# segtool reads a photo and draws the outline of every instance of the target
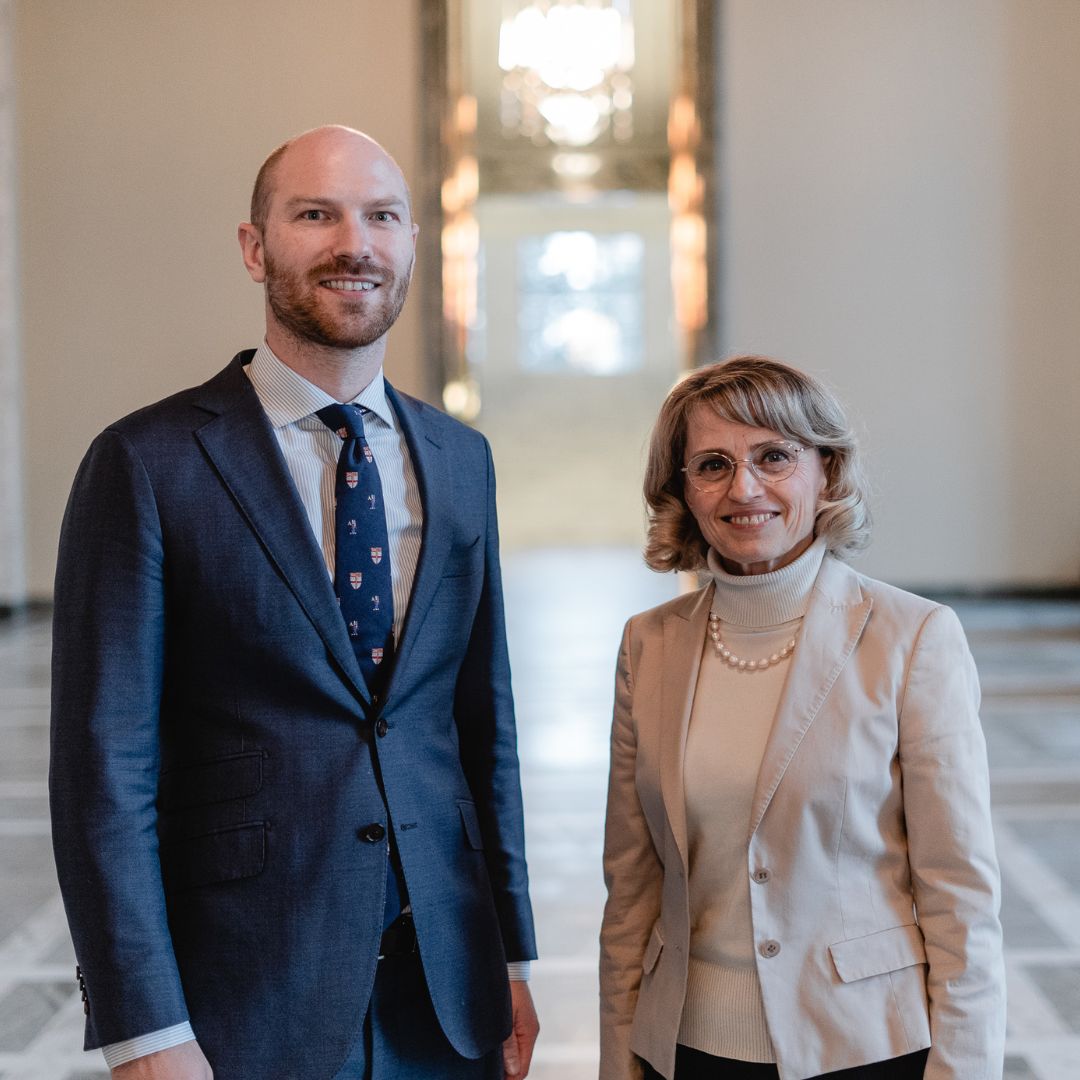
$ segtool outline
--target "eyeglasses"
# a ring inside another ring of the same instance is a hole
[[[732,483],[739,464],[747,464],[758,479],[766,483],[775,484],[789,478],[795,471],[801,454],[810,448],[797,446],[789,441],[765,444],[757,449],[752,456],[740,459],[733,459],[719,452],[705,452],[694,456],[682,470],[691,484],[699,491],[711,493],[725,490]]]

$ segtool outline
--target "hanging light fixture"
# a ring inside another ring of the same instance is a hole
[[[499,63],[504,73],[501,98],[501,120],[505,131],[565,147],[587,147],[609,128],[616,139],[624,140],[632,136],[632,83],[629,73],[634,65],[634,39],[630,0],[532,0],[527,4],[515,3],[513,12],[503,19],[500,30]]]

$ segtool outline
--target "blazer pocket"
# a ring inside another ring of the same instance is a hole
[[[858,938],[840,941],[828,947],[840,979],[847,983],[927,962],[921,929],[915,923],[895,927]]]
[[[160,856],[164,886],[167,892],[174,893],[205,885],[243,879],[259,874],[265,866],[265,822],[259,821],[220,829],[213,832],[181,840],[162,846]]]
[[[659,922],[657,922],[653,928],[642,959],[642,966],[643,974],[649,974],[654,968],[663,949],[664,944]]]
[[[257,793],[263,785],[263,754],[260,749],[164,770],[160,776],[158,804],[161,812],[168,813],[202,805],[247,798]]]
[[[458,805],[466,839],[470,847],[476,850],[482,850],[484,846],[477,812],[475,803],[469,800],[459,800]]]

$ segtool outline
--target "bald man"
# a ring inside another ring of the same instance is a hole
[[[55,598],[51,788],[55,851],[87,1015],[86,1049],[102,1047],[115,1080],[222,1080],[524,1077],[538,1029],[526,979],[535,948],[525,862],[518,760],[504,627],[492,464],[484,437],[391,387],[382,374],[387,336],[407,297],[417,236],[407,184],[393,159],[373,139],[345,127],[325,127],[298,136],[273,152],[260,170],[239,240],[246,270],[265,290],[266,338],[207,382],[119,420],[94,440],[76,477],[62,530]]]

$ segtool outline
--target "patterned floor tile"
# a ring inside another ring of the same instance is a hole
[[[22,982],[16,984],[0,998],[0,1052],[9,1053],[25,1051],[41,1029],[52,1020],[71,994],[71,982],[57,983],[42,983]]]
[[[1037,964],[1029,964],[1027,970],[1028,974],[1060,1017],[1072,1032],[1080,1035],[1080,964],[1070,965],[1041,966]],[[1080,1057],[1076,1063],[1080,1075]]]

